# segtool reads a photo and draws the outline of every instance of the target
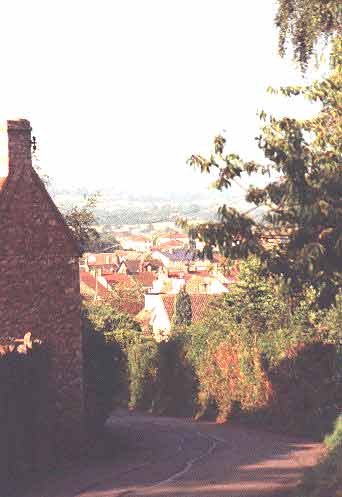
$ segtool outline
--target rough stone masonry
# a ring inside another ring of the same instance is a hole
[[[21,119],[8,121],[0,128],[0,336],[21,337],[28,331],[47,344],[51,361],[50,368],[51,402],[53,406],[51,420],[51,432],[53,436],[53,446],[57,460],[76,454],[84,438],[84,406],[82,364],[82,349],[78,258],[81,253],[62,217],[32,166],[31,153],[31,127],[29,121]]]

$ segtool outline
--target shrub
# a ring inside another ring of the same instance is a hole
[[[325,438],[325,443],[327,450],[326,454],[320,460],[317,465],[305,472],[302,483],[295,491],[294,497],[337,497],[341,495],[342,481],[342,416],[338,416],[333,433]]]
[[[51,356],[46,345],[35,345],[25,353],[16,352],[15,344],[11,344],[11,350],[1,347],[0,360],[0,476],[2,495],[9,495],[11,490],[29,473],[44,470],[56,463],[56,459],[62,455],[53,450],[56,442],[55,418],[55,399],[52,394],[50,382],[50,364]]]
[[[160,342],[158,345],[158,357],[157,386],[156,384],[157,398],[155,404],[155,412],[171,415],[193,415],[195,411],[194,408],[196,401],[197,386],[196,381],[192,367],[187,358],[184,350],[182,334],[177,335],[173,335],[168,342]]]
[[[242,419],[266,422],[286,431],[313,433],[320,437],[329,428],[341,401],[338,384],[338,358],[336,354],[336,342],[338,317],[335,309],[330,310],[327,316],[317,308],[317,293],[310,288],[306,289],[301,298],[297,297],[296,306],[291,309],[290,302],[280,286],[263,275],[263,263],[252,258],[240,264],[240,281],[232,287],[231,291],[214,304],[205,322],[199,325],[189,327],[185,332],[186,357],[192,364],[198,383],[198,417],[215,407],[217,419],[223,422],[235,413]],[[323,337],[319,330],[323,319],[330,331]]]
[[[129,315],[125,313],[118,312],[106,303],[88,302],[83,305],[82,313],[89,319],[92,324],[93,329],[101,333],[107,332],[112,332],[118,329],[130,329],[138,331],[141,331],[140,325]]]
[[[121,351],[119,345],[113,343],[109,346],[106,342],[103,334],[95,330],[91,321],[85,316],[83,316],[83,344],[84,376],[85,406],[87,431],[93,435],[102,429],[106,418],[113,407],[115,395],[121,390],[121,384],[118,364],[121,358]]]
[[[129,387],[130,395],[129,406],[135,408],[153,409],[154,407],[156,386],[157,382],[158,358],[158,346],[154,341],[149,340],[142,343],[134,343],[129,346],[127,356],[128,360],[129,382]]]
[[[130,316],[115,311],[112,307],[105,303],[86,303],[82,309],[83,345],[84,369],[85,401],[87,425],[89,431],[96,431],[101,429],[107,416],[115,404],[127,403],[128,399],[127,357],[126,342],[140,335],[139,326]],[[125,326],[125,330],[120,329]]]

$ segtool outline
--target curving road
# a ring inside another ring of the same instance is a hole
[[[147,414],[135,413],[120,409],[115,411],[108,421],[109,436],[113,436],[113,449],[100,459],[75,464],[57,473],[51,475],[19,497],[237,497],[286,497],[297,482],[304,468],[314,464],[322,452],[322,444],[312,443],[297,437],[288,437],[228,424],[223,425],[207,422],[195,422],[183,419],[155,417]]]

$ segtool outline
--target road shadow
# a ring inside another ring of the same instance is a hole
[[[135,497],[236,497],[240,496],[253,497],[285,497],[296,484],[304,468],[313,465],[321,451],[321,447],[300,437],[290,437],[233,425],[217,425],[207,422],[197,423],[170,418],[160,418],[139,414],[134,414],[129,416],[132,421],[125,426],[121,421],[115,426],[115,418],[112,418],[111,429],[113,440],[119,441],[112,453],[114,460],[120,452],[121,462],[125,459],[128,467],[133,463],[137,465],[126,473],[116,474],[79,493],[77,497],[116,497],[120,494]],[[196,450],[189,446],[184,448],[184,454],[179,454],[171,431],[187,440],[190,445],[198,438],[204,437],[206,444]],[[214,450],[209,451],[214,442]]]

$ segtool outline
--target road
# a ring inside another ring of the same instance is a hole
[[[159,417],[117,409],[108,420],[109,437],[113,447],[105,456],[71,465],[58,472],[53,473],[19,497],[224,497],[286,497],[295,486],[304,468],[314,464],[322,452],[322,445],[295,437],[290,437],[230,424],[217,424],[210,422],[196,422],[185,419]]]

